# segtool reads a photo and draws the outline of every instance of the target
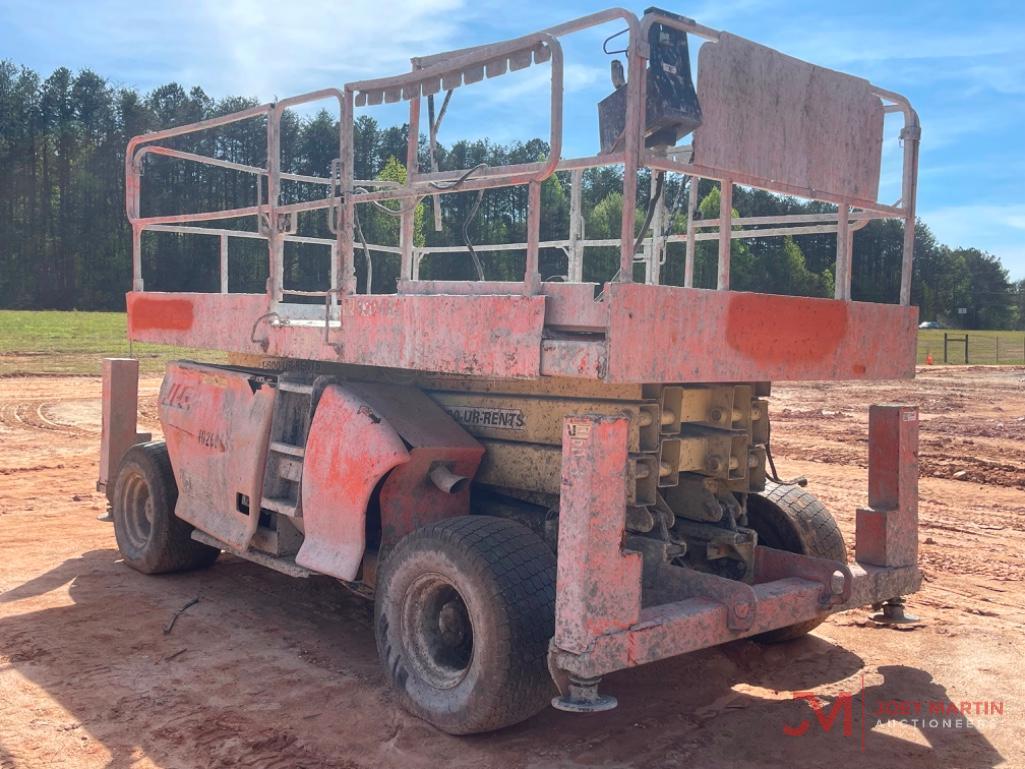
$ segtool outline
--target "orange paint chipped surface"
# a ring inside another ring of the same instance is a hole
[[[128,306],[129,333],[152,330],[186,331],[191,329],[193,324],[193,303],[188,299],[129,295]]]
[[[819,361],[832,355],[843,340],[848,328],[848,308],[844,303],[778,295],[736,293],[730,296],[726,322],[726,341],[731,348],[752,359],[775,363],[787,361]]]

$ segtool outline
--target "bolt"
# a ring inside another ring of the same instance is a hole
[[[831,593],[834,595],[842,595],[844,589],[845,577],[841,572],[834,572],[831,579]]]

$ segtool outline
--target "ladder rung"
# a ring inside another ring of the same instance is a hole
[[[305,451],[304,447],[282,442],[272,441],[270,444],[270,450],[281,454],[285,454],[301,458],[305,456]]]
[[[308,395],[312,395],[313,391],[313,386],[308,384],[279,380],[277,385],[280,392],[281,391]]]
[[[291,517],[295,517],[297,511],[296,506],[291,500],[265,497],[261,501],[261,507],[268,510]]]
[[[305,578],[310,576],[314,573],[295,564],[294,559],[290,558],[275,557],[252,549],[241,551],[230,546],[216,539],[197,529],[191,533],[191,539],[219,549],[223,549],[235,555],[292,576]]]
[[[284,479],[296,483],[300,482],[302,476],[303,466],[302,460],[297,458],[280,457],[277,462],[277,474]]]

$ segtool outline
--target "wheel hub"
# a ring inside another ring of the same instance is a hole
[[[462,681],[470,666],[473,656],[473,629],[466,603],[453,585],[440,575],[424,575],[409,586],[403,601],[402,622],[403,644],[408,653],[408,661],[419,676],[437,688],[452,688]]]
[[[442,641],[448,646],[454,648],[459,646],[465,638],[467,627],[467,618],[465,614],[465,607],[461,601],[450,601],[442,606],[438,618],[438,623]]]
[[[154,503],[146,479],[140,474],[134,473],[124,481],[121,503],[125,525],[124,529],[132,547],[140,550],[144,548],[148,542],[152,533],[155,516]]]

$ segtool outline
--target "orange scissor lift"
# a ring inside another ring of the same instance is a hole
[[[904,97],[664,11],[607,10],[514,40],[413,59],[411,72],[328,89],[132,139],[126,157],[127,211],[134,233],[133,287],[126,300],[132,340],[229,352],[238,366],[171,362],[159,394],[162,443],[136,433],[138,362],[105,360],[100,486],[110,499],[119,547],[128,564],[148,574],[205,566],[224,550],[297,577],[327,574],[375,600],[375,630],[385,672],[408,709],[453,734],[486,731],[520,721],[547,706],[588,712],[616,705],[597,685],[610,672],[748,636],[780,641],[806,633],[831,612],[880,603],[896,618],[903,596],[917,589],[917,409],[907,405],[873,406],[870,412],[868,505],[858,510],[853,562],[834,519],[807,490],[777,478],[771,458],[768,401],[771,381],[896,379],[914,376],[917,310],[909,305],[919,131],[917,115]],[[421,102],[428,102],[430,148],[453,91],[533,67],[550,73],[550,156],[528,164],[439,171],[420,167]],[[421,264],[435,253],[459,249],[418,245],[414,236],[416,206],[429,196],[437,212],[446,195],[512,186],[527,189],[526,243],[478,245],[478,251],[518,251],[526,265],[522,281],[420,279]],[[837,238],[834,299],[730,291],[730,243],[739,238],[832,233]],[[608,25],[623,27],[625,66],[613,64],[613,92],[599,104],[601,152],[585,158],[562,158],[564,38]],[[150,155],[250,175],[256,180],[254,203],[240,209],[142,215],[143,168]],[[169,293],[144,290],[142,238],[154,230],[220,240],[221,284],[219,293]],[[852,233],[873,219],[902,219],[905,235],[899,298],[894,305],[851,301]],[[408,102],[410,127],[404,184],[354,178],[354,110]],[[338,102],[338,159],[323,177],[290,173],[281,162],[281,115],[289,108],[324,100]],[[579,202],[584,168],[622,167],[624,205],[619,239],[586,239]],[[177,149],[174,138],[256,120],[267,125],[266,167]],[[731,218],[734,184],[832,203],[817,214]],[[228,246],[242,237],[267,242],[270,271],[265,294],[228,292]],[[572,202],[568,239],[540,240],[541,184],[556,172],[569,172]],[[330,284],[318,292],[286,286],[285,251],[297,242],[330,252]],[[901,198],[895,205],[878,201],[886,118],[902,119]],[[397,293],[357,293],[356,254],[399,260]],[[400,221],[398,243],[363,243],[358,212],[390,202]],[[687,232],[670,235],[662,186],[668,173],[689,179]],[[602,285],[582,281],[588,249],[618,247],[620,268]],[[693,288],[697,243],[718,244],[717,288]],[[702,221],[696,211],[698,179],[719,182],[721,214]],[[660,284],[671,243],[683,242],[683,286]],[[542,281],[538,252],[554,248],[566,252],[566,275]],[[635,205],[640,170],[651,173],[652,195],[642,218]],[[304,234],[304,221],[326,216],[332,237]],[[688,42],[699,41],[695,87]],[[302,196],[287,191],[297,185],[318,191]],[[446,98],[436,119],[435,94]]]

